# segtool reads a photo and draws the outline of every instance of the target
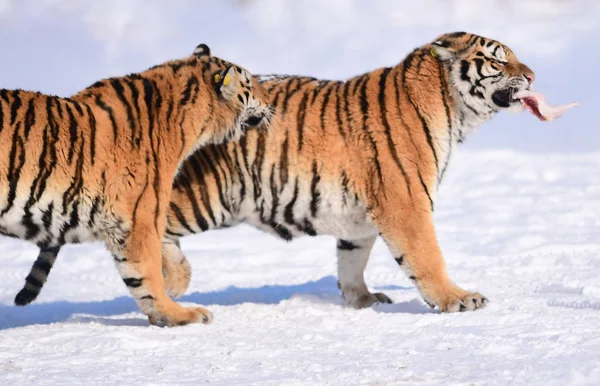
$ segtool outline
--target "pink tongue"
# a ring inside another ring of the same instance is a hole
[[[553,106],[548,103],[546,98],[543,94],[527,90],[516,92],[513,97],[521,100],[532,113],[542,120],[549,121],[560,117],[568,110],[573,107],[578,106],[577,102],[565,105]]]

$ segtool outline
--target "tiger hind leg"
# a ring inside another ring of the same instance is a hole
[[[51,247],[42,247],[38,256],[25,280],[25,285],[16,296],[14,300],[15,305],[20,306],[26,306],[36,299],[44,285],[59,253],[60,247],[58,246]]]
[[[113,254],[119,273],[138,305],[153,325],[178,326],[194,323],[210,323],[213,318],[211,312],[202,307],[186,308],[174,302],[166,293],[164,280],[162,272],[161,239],[157,234],[152,223],[148,227],[138,223],[128,236],[122,248],[116,243],[108,242],[107,245]]]
[[[364,280],[364,270],[368,261],[371,250],[375,242],[377,236],[349,241],[338,239],[337,244],[338,274],[338,284],[347,305],[359,309],[368,307],[376,303],[392,303],[392,300],[386,295],[382,293],[371,293],[368,289]]]
[[[180,249],[180,245],[178,241],[172,242],[163,242],[162,257],[162,266],[165,283],[165,287],[168,295],[175,298],[181,297],[186,291],[189,285],[191,278],[191,267],[187,259]]]

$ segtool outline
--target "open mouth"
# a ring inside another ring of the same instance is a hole
[[[548,103],[545,96],[543,94],[529,90],[518,90],[514,88],[507,88],[507,89],[495,91],[492,95],[492,99],[495,104],[503,108],[507,108],[516,103],[520,103],[535,116],[542,121],[547,121],[555,119],[563,115],[568,110],[573,107],[577,106],[577,103],[573,103],[565,105],[553,106]]]
[[[511,104],[519,101],[519,99],[516,99],[514,96],[518,90],[514,88],[506,88],[508,89],[499,90],[495,91],[492,95],[492,99],[495,104],[502,108],[508,108]]]
[[[492,95],[492,99],[495,104],[502,108],[507,108],[511,106],[511,104],[518,103],[522,103],[524,107],[528,109],[531,113],[540,119],[545,121],[545,117],[540,112],[538,100],[534,97],[527,96],[523,96],[523,92],[511,87],[506,89],[496,91]]]

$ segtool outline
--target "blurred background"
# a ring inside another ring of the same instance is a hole
[[[595,118],[600,102],[598,72],[600,53],[600,1],[590,0],[427,0],[409,1],[387,0],[224,0],[214,1],[170,0],[0,0],[0,87],[30,89],[63,96],[68,96],[102,78],[138,71],[167,60],[189,55],[198,43],[207,43],[215,54],[245,67],[256,74],[281,73],[309,75],[326,78],[341,79],[400,62],[410,50],[432,40],[439,34],[459,30],[476,33],[499,40],[512,48],[521,61],[529,65],[537,74],[535,88],[545,93],[553,105],[578,100],[581,105],[556,122],[542,123],[529,114],[502,114],[467,140],[465,147],[472,149],[509,149],[527,152],[576,152],[600,150],[600,126]]]

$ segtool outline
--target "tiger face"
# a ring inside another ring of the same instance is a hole
[[[193,53],[202,62],[204,70],[202,75],[206,84],[212,84],[212,91],[217,102],[213,106],[214,112],[222,127],[228,127],[222,138],[214,138],[212,143],[220,143],[239,139],[247,129],[263,126],[267,128],[272,116],[272,110],[267,101],[266,95],[258,83],[248,71],[236,65],[224,61],[210,55],[210,50],[206,45],[200,44]]]
[[[460,32],[441,35],[431,43],[431,54],[444,61],[448,61],[451,68],[451,81],[460,95],[456,99],[463,102],[465,108],[474,115],[484,119],[489,119],[492,114],[502,110],[507,110],[517,112],[523,111],[525,105],[519,100],[512,97],[519,91],[529,89],[535,77],[534,72],[526,65],[520,62],[510,48],[497,41],[472,34]]]

